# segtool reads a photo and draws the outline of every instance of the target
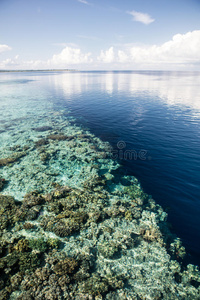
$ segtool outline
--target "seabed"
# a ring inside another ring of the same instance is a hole
[[[200,273],[197,266],[184,264],[185,249],[180,240],[170,232],[167,223],[167,214],[149,195],[145,194],[136,178],[121,174],[119,163],[112,158],[112,150],[109,144],[104,142],[77,124],[75,120],[63,111],[54,110],[11,120],[9,114],[1,122],[0,131],[1,139],[0,164],[0,299],[32,300],[53,299],[101,300],[136,299],[148,300],[153,299],[178,299],[191,300],[200,299]]]

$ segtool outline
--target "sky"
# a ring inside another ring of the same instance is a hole
[[[200,71],[200,0],[55,0],[0,0],[0,70],[33,69],[66,69],[89,70],[194,70]]]

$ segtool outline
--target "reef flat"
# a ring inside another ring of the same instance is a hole
[[[167,214],[149,195],[145,194],[136,178],[122,174],[118,162],[112,159],[112,150],[109,144],[102,141],[84,128],[77,125],[75,120],[62,111],[49,111],[38,115],[12,119],[8,116],[1,124],[0,179],[0,299],[15,299],[19,300],[40,299],[114,300],[121,299],[171,299],[200,299],[200,271],[195,265],[184,265],[185,249],[180,240],[170,232],[167,223]]]

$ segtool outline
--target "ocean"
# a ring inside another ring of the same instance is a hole
[[[50,244],[49,239],[59,239],[65,252],[74,254],[77,237],[77,254],[79,247],[97,259],[95,269],[103,277],[107,271],[101,266],[110,260],[112,264],[112,270],[119,270],[117,263],[123,257],[125,266],[134,265],[130,258],[133,245],[130,239],[135,239],[136,252],[143,253],[139,245],[149,248],[147,254],[151,252],[156,243],[166,247],[172,258],[182,262],[182,252],[186,249],[187,254],[183,263],[200,265],[200,126],[200,72],[144,71],[30,71],[0,73],[0,193],[0,198],[9,195],[22,204],[23,209],[28,210],[27,214],[11,220],[3,228],[14,235],[18,244],[12,247],[19,249],[19,241],[23,236],[26,240],[43,234],[46,250]],[[74,201],[83,193],[83,199],[89,199],[90,192],[85,196],[86,187],[98,195],[100,203],[90,199],[87,205],[79,202],[70,206],[70,212],[63,212],[63,197],[68,197]],[[120,246],[108,245],[110,238],[105,236],[116,228],[121,235],[115,237],[119,242],[124,233],[130,231],[129,242],[123,240],[125,250]],[[95,236],[97,249],[93,252],[90,240],[97,222],[102,227]],[[102,292],[104,299],[113,299],[105,293],[116,288],[112,284]],[[96,205],[99,209],[98,216],[88,222]],[[129,208],[131,198],[139,207],[137,212]],[[38,248],[30,240],[25,252]],[[176,272],[175,280],[178,284],[184,276]],[[126,277],[123,284],[129,291],[131,284]],[[109,204],[114,206],[115,216],[108,212]],[[76,221],[76,226],[69,225],[69,217]],[[169,260],[168,254],[159,254],[163,260]],[[174,237],[177,242],[168,241],[167,234]],[[162,221],[166,223],[171,233],[163,228]],[[15,205],[8,197],[9,209]],[[161,230],[164,237],[160,242],[160,234],[156,230]],[[157,229],[150,231],[150,221]],[[122,222],[123,216],[132,228]],[[144,236],[142,243],[136,235]],[[61,223],[68,226],[64,232]],[[55,241],[51,241],[51,247],[57,245]],[[75,264],[75,270],[80,262],[80,258]],[[50,227],[47,217],[53,222]],[[18,292],[13,291],[14,300]],[[124,258],[130,254],[128,262]],[[138,265],[140,260],[134,258]],[[81,239],[77,234],[81,231]],[[199,285],[192,283],[195,288]],[[92,295],[97,295],[97,290]],[[57,224],[57,228],[51,227]],[[54,268],[56,261],[52,263]]]

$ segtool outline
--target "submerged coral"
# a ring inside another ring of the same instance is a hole
[[[192,265],[184,265],[185,249],[179,239],[171,234],[166,222],[167,215],[159,205],[149,196],[145,194],[137,180],[133,177],[121,175],[112,175],[118,173],[118,163],[109,159],[108,145],[102,142],[90,133],[62,118],[60,112],[53,116],[49,116],[43,121],[39,118],[38,125],[30,124],[31,138],[26,136],[24,145],[12,144],[4,159],[0,159],[0,164],[2,173],[0,178],[0,190],[5,183],[1,178],[9,178],[9,184],[4,186],[0,199],[0,299],[61,299],[115,300],[120,299],[183,299],[200,299],[200,273],[198,268]],[[23,156],[23,148],[27,155],[17,164],[11,164]],[[6,196],[9,192],[21,200],[16,202],[16,197]]]
[[[48,139],[53,140],[61,141],[65,140],[69,140],[72,138],[67,136],[66,136],[62,134],[51,134],[53,135],[49,135],[48,138]]]
[[[42,132],[52,130],[52,127],[50,126],[43,126],[39,127],[33,129],[38,132]]]
[[[44,203],[44,199],[40,193],[38,192],[31,192],[33,193],[26,194],[22,203],[22,204],[19,209],[16,210],[15,217],[15,221],[33,220],[36,219],[42,209],[41,204]]]
[[[44,138],[40,139],[39,140],[35,142],[35,146],[38,147],[40,147],[48,144],[49,143],[48,139]]]
[[[3,234],[0,251],[1,287],[0,298],[5,299],[11,295],[12,299],[62,299],[113,299],[199,299],[200,293],[200,273],[198,269],[190,265],[186,268],[177,261],[170,258],[167,248],[176,253],[183,246],[175,239],[169,246],[164,243],[162,233],[159,228],[160,223],[164,224],[162,217],[163,212],[161,208],[156,212],[151,198],[146,197],[140,219],[132,214],[133,207],[140,207],[142,201],[129,196],[124,186],[123,196],[117,196],[116,192],[111,193],[106,190],[105,178],[94,178],[94,182],[85,183],[82,189],[58,186],[55,190],[45,195],[36,192],[26,195],[22,204],[18,204],[17,211],[14,199],[3,196],[2,203],[10,212],[10,223],[13,227],[13,234],[19,228],[14,239],[6,240],[7,231]],[[39,206],[44,213],[35,216],[33,221],[25,221],[33,208]],[[104,188],[97,191],[95,182],[101,182]],[[33,235],[29,233],[32,228],[31,223],[38,228]],[[14,209],[18,212],[16,216],[12,216]],[[127,215],[131,212],[131,220]],[[22,222],[23,228],[19,227]]]
[[[0,231],[0,235],[2,235],[4,231],[4,230],[8,229],[13,226],[14,226],[15,222],[15,214],[18,207],[17,203],[15,202],[13,197],[9,196],[1,195],[0,193]]]
[[[6,166],[17,161],[22,157],[26,155],[26,153],[24,152],[19,152],[15,153],[10,157],[0,159],[0,167],[5,166]]]
[[[0,192],[3,188],[5,183],[5,179],[0,177]]]

